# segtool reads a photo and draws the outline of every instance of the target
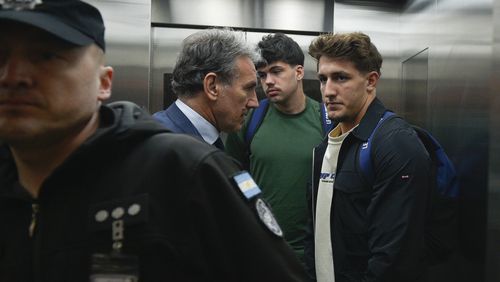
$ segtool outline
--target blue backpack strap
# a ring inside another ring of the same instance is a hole
[[[371,158],[371,146],[373,137],[375,133],[382,123],[390,117],[396,115],[392,112],[386,111],[377,124],[370,135],[367,141],[361,145],[361,148],[359,154],[359,160],[360,170],[362,174],[369,183],[372,183],[374,179],[374,171]]]
[[[328,112],[326,111],[326,107],[324,103],[320,103],[321,119],[322,123],[323,131],[324,134],[328,134],[332,128],[332,122],[328,117]]]
[[[253,112],[247,127],[246,132],[244,138],[245,143],[249,145],[258,128],[261,124],[267,111],[269,103],[269,101],[267,98],[259,101],[259,107],[256,108]]]

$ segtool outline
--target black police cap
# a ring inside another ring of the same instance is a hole
[[[104,33],[105,29],[102,17],[99,11],[93,6],[80,0],[0,0],[1,7],[0,12],[0,21],[5,20],[27,24],[43,30],[63,40],[79,46],[85,46],[95,42],[104,52],[105,46]]]

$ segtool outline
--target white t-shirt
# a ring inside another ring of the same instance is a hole
[[[345,138],[352,130],[340,135],[341,131],[339,125],[328,134],[328,145],[325,153],[323,159],[319,182],[318,191],[316,202],[315,231],[315,259],[316,277],[318,282],[335,282],[333,259],[333,251],[331,241],[331,230],[330,223],[331,207],[334,190],[334,184],[337,166],[338,157],[341,146]]]

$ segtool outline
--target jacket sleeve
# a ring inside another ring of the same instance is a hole
[[[415,281],[422,272],[422,259],[424,223],[427,209],[430,168],[430,160],[428,154],[411,127],[407,126],[389,126],[384,131],[382,126],[374,138],[372,150],[372,158],[375,170],[375,177],[371,199],[367,211],[369,233],[368,246],[371,253],[364,281]]]
[[[208,263],[208,269],[218,270],[214,273],[227,273],[228,280],[220,277],[212,277],[211,281],[306,281],[306,275],[302,265],[286,243],[281,234],[274,229],[272,213],[262,214],[262,200],[259,195],[249,198],[245,197],[236,183],[233,176],[241,173],[241,168],[221,151],[216,151],[200,163],[190,178],[193,191],[191,203],[191,216],[203,247],[204,260]]]

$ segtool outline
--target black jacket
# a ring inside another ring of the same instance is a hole
[[[32,199],[18,183],[16,169],[7,147],[0,151],[0,282],[18,282],[39,281],[48,282],[89,281],[91,254],[109,254],[112,249],[112,224],[116,209],[122,207],[124,226],[123,254],[138,256],[141,281],[303,281],[304,274],[300,264],[282,238],[271,232],[260,218],[255,208],[256,198],[246,199],[233,181],[232,176],[240,173],[240,167],[220,150],[186,135],[168,133],[164,128],[138,107],[130,103],[116,103],[101,108],[101,127],[43,182],[38,199]],[[28,232],[33,213],[37,221],[32,238]],[[39,210],[34,214],[31,204],[36,204]]]
[[[391,119],[383,123],[374,136],[371,149],[375,178],[373,183],[368,183],[359,170],[359,151],[362,144],[366,141],[386,110],[379,100],[375,98],[359,125],[345,139],[340,149],[335,179],[331,213],[331,235],[336,282],[357,281],[396,281],[401,282],[424,281],[426,274],[425,264],[423,260],[423,239],[424,225],[429,194],[430,164],[429,156],[410,125],[400,118]],[[315,149],[313,160],[313,185],[309,192],[311,214],[315,216],[316,197],[323,158],[327,145],[327,138]],[[314,217],[311,218],[306,245],[306,253],[309,273],[314,278]]]

